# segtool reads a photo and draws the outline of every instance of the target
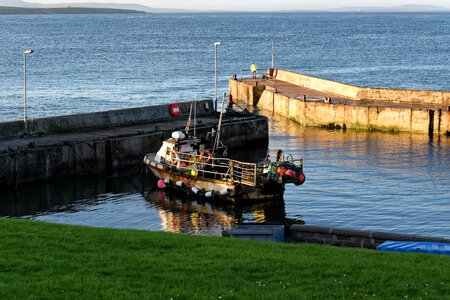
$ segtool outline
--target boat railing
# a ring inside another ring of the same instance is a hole
[[[266,151],[266,156],[265,160],[267,164],[271,161],[276,162],[289,162],[297,165],[300,167],[304,166],[303,165],[303,159],[297,159],[292,156],[292,155],[284,153],[283,151],[279,149],[275,150],[270,149]]]
[[[195,177],[201,177],[213,179],[228,180],[250,186],[256,186],[257,182],[257,167],[255,163],[242,162],[226,158],[215,158],[211,156],[194,154],[195,153],[180,153],[172,150],[168,150],[168,157],[171,159],[164,161],[170,168],[174,168],[188,175]]]

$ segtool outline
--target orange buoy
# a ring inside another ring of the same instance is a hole
[[[281,167],[278,168],[277,172],[280,176],[284,176],[286,173],[286,168],[281,166]]]

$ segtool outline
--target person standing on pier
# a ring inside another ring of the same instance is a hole
[[[253,63],[252,65],[251,63],[250,69],[252,73],[254,79],[256,78],[257,66],[257,65]]]

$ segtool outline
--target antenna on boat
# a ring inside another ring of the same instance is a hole
[[[191,100],[190,105],[190,110],[188,120],[186,125],[185,132],[188,136],[189,134],[190,126],[192,113],[193,109],[193,103]],[[195,132],[194,135],[195,137]],[[195,127],[195,124],[194,125]]]
[[[226,97],[226,93],[223,93],[223,95],[221,107],[221,111],[218,125],[215,139],[213,148],[212,150],[213,154],[216,153],[217,149],[219,145],[220,139],[221,126],[223,114],[224,102]]]
[[[193,136],[196,137],[196,122],[197,124],[196,115],[197,99],[197,95],[195,95],[194,106],[194,129]]]

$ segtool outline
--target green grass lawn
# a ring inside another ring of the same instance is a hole
[[[21,220],[0,219],[0,299],[21,299],[25,298],[48,299],[90,299],[94,298],[141,299],[333,299],[365,298],[378,299],[450,299],[450,256],[393,253],[302,244],[282,244],[246,241],[226,238],[203,237],[144,231],[103,229],[60,225]]]

